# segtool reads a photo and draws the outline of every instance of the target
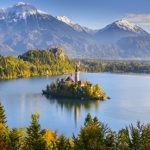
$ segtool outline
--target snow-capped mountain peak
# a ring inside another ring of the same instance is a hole
[[[26,17],[37,13],[37,9],[34,7],[30,5],[25,3],[19,2],[19,3],[11,7],[9,7],[6,11],[7,16],[10,18],[12,18],[12,17],[16,19],[25,19]]]
[[[37,9],[37,12],[42,15],[49,15],[47,12]]]
[[[79,32],[85,32],[85,30],[81,27],[83,26],[81,26],[70,19],[69,17],[65,16],[57,16],[56,19],[59,19],[57,20],[61,21],[70,26],[75,30]]]
[[[94,30],[84,26],[78,25],[80,24],[73,22],[75,21],[71,21],[73,20],[66,16],[57,16],[56,19],[58,19],[58,20],[63,22],[70,26],[75,30],[79,32],[85,32],[90,34],[94,34],[99,30]]]
[[[56,18],[61,21],[69,25],[75,25],[76,23],[69,18],[70,17],[64,16],[57,16]]]
[[[25,19],[29,16],[40,14],[41,15],[48,15],[48,13],[42,11],[27,3],[20,2],[15,5],[11,7],[10,7],[7,9],[6,9],[5,13],[6,11],[6,15],[9,22],[14,22],[15,20],[15,22],[20,19]]]
[[[70,26],[75,30],[79,32],[86,32],[92,34],[93,34],[97,31],[95,30],[93,30],[86,27],[82,26],[77,23],[76,23],[73,21],[71,21],[73,20],[66,16],[57,16],[56,19],[58,19],[58,20],[63,22]]]
[[[23,2],[19,2],[15,5],[18,6],[28,5],[28,4]]]
[[[134,34],[138,34],[147,35],[147,32],[146,32],[140,27],[132,23],[131,23],[128,21],[124,19],[120,19],[116,21],[111,24],[107,25],[106,27],[101,30],[101,32],[109,30],[115,30],[113,29],[118,30],[120,30],[133,33]]]
[[[124,29],[125,30],[138,31],[136,30],[142,29],[136,25],[132,23],[130,23],[126,20],[125,19],[121,19],[114,22],[114,24],[115,24],[120,28]]]

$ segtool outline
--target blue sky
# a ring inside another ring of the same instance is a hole
[[[60,15],[64,15],[69,17],[74,21],[80,24],[94,29],[101,28],[117,19],[124,17],[130,21],[138,24],[148,31],[150,31],[150,0],[22,0],[22,2],[26,2],[31,4],[37,7],[42,10],[49,12],[51,15],[55,16]],[[11,6],[20,1],[17,0],[0,0],[0,7],[5,8],[9,6]]]

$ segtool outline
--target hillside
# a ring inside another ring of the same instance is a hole
[[[70,61],[66,55],[64,54],[63,50],[59,48],[54,48],[56,49],[40,50],[31,50],[18,57],[8,56],[0,56],[0,79],[11,79],[25,77],[41,76],[48,75],[55,75],[72,72],[74,71],[74,63]]]

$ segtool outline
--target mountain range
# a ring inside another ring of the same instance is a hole
[[[59,16],[55,17],[46,12],[42,11],[31,5],[23,2],[20,2],[15,5],[6,9],[0,9],[0,55],[18,55],[27,51],[31,49],[44,49],[52,47],[63,47],[68,55],[72,58],[84,58],[97,59],[101,58],[106,59],[150,59],[150,34],[144,30],[140,27],[131,23],[124,19],[120,19],[108,25],[102,29],[97,30],[93,30],[86,27],[81,26],[65,16]]]

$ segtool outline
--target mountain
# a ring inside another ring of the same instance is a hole
[[[101,59],[99,58],[108,59],[119,59],[142,58],[142,59],[146,58],[150,59],[150,37],[149,33],[148,33],[138,26],[130,23],[124,19],[118,20],[109,25],[104,28],[97,31],[82,26],[76,23],[67,17],[63,16],[54,17],[46,12],[40,10],[29,4],[20,2],[15,5],[6,9],[0,9],[0,55],[18,55],[32,49],[45,49],[53,47],[60,47],[64,48],[68,56],[72,58],[80,58]]]
[[[65,16],[57,16],[56,18],[61,21],[72,27],[73,29],[79,32],[84,32],[86,31],[82,28],[83,27],[78,24],[74,22],[69,18]]]
[[[99,30],[94,36],[95,36],[95,40],[101,45],[100,47],[104,46],[105,48],[104,56],[103,57],[107,59],[110,58],[110,54],[112,59],[150,59],[150,34],[144,30],[140,27],[136,25],[131,23],[124,19],[120,19],[108,25],[102,29]]]
[[[84,30],[85,31],[90,34],[94,34],[93,35],[98,32],[98,29],[91,29],[87,27],[83,26],[82,27]]]
[[[142,58],[149,59],[150,55],[150,36],[137,36],[133,37],[127,37],[120,39],[117,43],[117,44],[124,53],[121,54],[122,58],[128,58],[130,57],[131,59],[136,58]]]
[[[149,35],[148,33],[138,26],[128,22],[128,21],[124,19],[119,19],[121,20],[118,20],[114,22],[113,23],[108,25],[104,28],[98,31],[95,36],[96,38],[99,42],[104,42],[102,43],[107,42],[105,43],[109,42],[113,43],[117,41],[122,38],[127,37],[141,36],[145,36]]]
[[[80,25],[71,20],[69,17],[65,16],[57,16],[56,18],[61,21],[72,27],[73,29],[79,32],[86,32],[90,34],[93,34],[97,32],[97,30],[94,30]]]
[[[39,48],[39,49],[43,49],[54,46],[60,46],[64,47],[67,53],[71,56],[77,56],[76,51],[84,50],[88,49],[89,46],[95,44],[95,41],[85,32],[80,33],[75,30],[64,22],[60,21],[54,17],[43,11],[39,10],[33,6],[25,3],[19,3],[10,8],[3,10],[0,11],[0,45],[3,48],[0,50],[1,54],[13,54],[15,55],[20,54],[30,49]]]

